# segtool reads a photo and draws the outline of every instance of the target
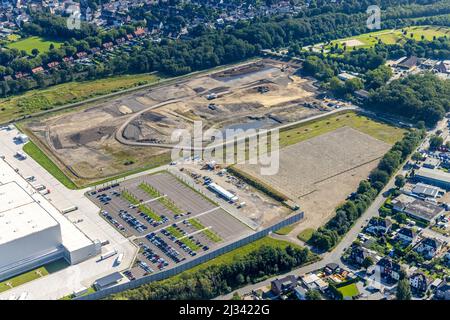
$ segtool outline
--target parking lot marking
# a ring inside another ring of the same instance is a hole
[[[165,197],[167,197],[167,195],[165,194],[159,197],[155,198],[145,201],[141,202],[137,205],[133,205],[129,207],[135,209],[136,208],[140,205],[141,205],[153,202]]]
[[[178,225],[178,224],[183,222],[184,221],[204,215],[212,212],[216,210],[221,209],[220,207],[216,207],[212,209],[211,209],[199,214],[194,216],[190,216],[185,219],[180,220],[174,223],[174,224]],[[152,232],[156,233],[161,231],[162,230],[167,228],[169,226],[165,226],[154,230]],[[142,235],[144,236],[136,236],[136,239],[145,238],[146,235]]]
[[[186,235],[182,237],[178,238],[178,240],[181,240],[187,237],[189,237],[195,235],[204,231],[213,228],[210,226],[205,228],[204,228],[200,230],[198,230],[189,234]]]

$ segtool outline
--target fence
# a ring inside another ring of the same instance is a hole
[[[276,224],[265,229],[231,243],[192,260],[162,272],[146,276],[142,278],[112,287],[104,289],[88,295],[76,298],[74,300],[94,300],[101,299],[109,295],[136,288],[140,286],[148,283],[165,279],[192,268],[200,264],[245,245],[267,236],[270,233],[297,222],[303,219],[305,213],[301,212],[287,218],[284,220]]]

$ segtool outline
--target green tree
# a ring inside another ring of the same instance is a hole
[[[410,285],[408,279],[404,278],[404,279],[398,281],[396,296],[397,300],[411,300],[411,292]]]
[[[402,188],[405,184],[405,177],[402,175],[397,175],[395,178],[395,184],[398,188]]]
[[[430,140],[429,145],[430,143],[430,149],[432,150],[436,150],[442,146],[443,144],[443,138],[435,135],[431,137]]]
[[[314,289],[307,291],[306,296],[306,300],[322,300],[322,297],[319,291],[315,289]]]
[[[374,262],[372,258],[371,257],[367,257],[363,260],[362,265],[365,269],[367,269],[374,264]]]

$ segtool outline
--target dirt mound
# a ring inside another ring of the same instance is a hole
[[[77,144],[83,144],[81,145],[87,144],[94,141],[98,141],[104,137],[109,136],[113,134],[115,130],[115,127],[111,126],[101,126],[101,127],[84,130],[70,136],[69,139],[73,142]]]

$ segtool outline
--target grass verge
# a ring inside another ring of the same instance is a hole
[[[289,225],[280,229],[276,231],[274,231],[275,234],[282,235],[286,235],[290,233],[297,225],[298,224],[291,224],[293,225]]]
[[[77,187],[51,159],[35,144],[31,140],[24,145],[23,150],[27,154],[32,158],[40,165],[60,182],[65,186],[70,189],[77,189]]]
[[[297,236],[298,239],[306,243],[307,242],[310,240],[315,230],[311,228],[308,228],[300,232]]]
[[[97,80],[93,80],[78,82],[71,82],[54,86],[44,89],[35,89],[22,94],[0,99],[0,124],[22,116],[42,111],[54,109],[53,108],[83,101],[89,99],[142,85],[153,83],[159,80],[158,76],[151,74],[142,74],[140,75],[132,75],[118,76]]]

